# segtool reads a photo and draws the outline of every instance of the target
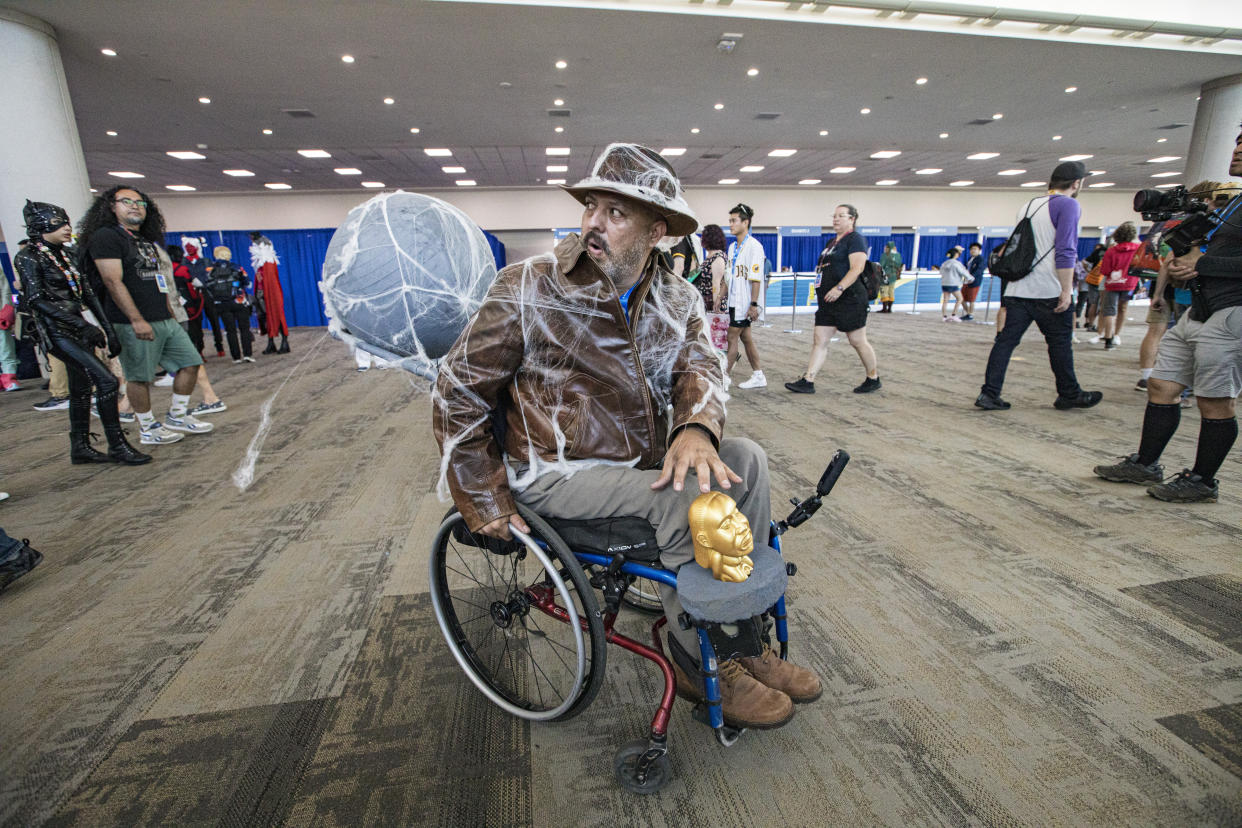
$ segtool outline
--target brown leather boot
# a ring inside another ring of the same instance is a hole
[[[719,662],[719,683],[721,694],[721,707],[725,723],[736,728],[773,729],[788,723],[794,715],[793,703],[785,693],[765,686],[756,680],[735,660]],[[704,701],[702,680],[700,676],[689,677],[677,663],[673,662],[678,695],[696,702]]]
[[[755,679],[766,687],[778,690],[789,696],[794,703],[807,703],[818,699],[822,694],[822,687],[819,678],[809,670],[795,665],[780,658],[766,643],[762,655],[755,657],[745,657],[736,659]]]

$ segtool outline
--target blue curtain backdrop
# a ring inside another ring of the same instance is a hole
[[[11,286],[14,282],[15,276],[12,265],[12,259],[9,253],[6,242],[0,242],[0,266],[2,266],[5,275],[9,280]]]
[[[1077,248],[1079,260],[1084,259],[1092,253],[1096,244],[1100,242],[1097,236],[1084,237],[1080,235],[1078,239]]]
[[[957,236],[921,236],[919,243],[919,252],[917,266],[921,269],[937,269],[944,260],[948,249],[957,243]]]
[[[782,239],[782,267],[788,267],[797,272],[807,272],[814,271],[820,254],[824,246],[823,236],[793,236]]]

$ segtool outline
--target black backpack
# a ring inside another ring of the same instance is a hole
[[[868,301],[874,301],[878,296],[880,286],[884,283],[883,269],[879,263],[872,261],[868,261],[864,266],[860,278],[866,293]]]
[[[1036,245],[1032,223],[1029,213],[1032,201],[1027,206],[1027,211],[1015,227],[1008,239],[992,253],[989,259],[989,271],[1005,283],[1017,281],[1027,276],[1051,252],[1052,247],[1036,260]]]

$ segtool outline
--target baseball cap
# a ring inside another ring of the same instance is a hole
[[[1058,181],[1071,181],[1087,178],[1090,174],[1085,165],[1080,161],[1065,161],[1057,165],[1052,172],[1051,179]]]

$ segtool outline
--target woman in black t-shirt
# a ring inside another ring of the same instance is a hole
[[[843,204],[835,208],[832,223],[836,238],[822,251],[817,270],[816,290],[818,301],[812,350],[807,370],[797,381],[784,383],[787,389],[799,393],[814,393],[814,378],[825,360],[829,343],[838,330],[846,334],[848,341],[858,354],[866,373],[865,381],[853,389],[855,393],[868,393],[881,387],[874,350],[866,338],[865,332],[868,304],[865,288],[859,281],[868,259],[866,240],[854,230],[859,213],[853,205]]]

